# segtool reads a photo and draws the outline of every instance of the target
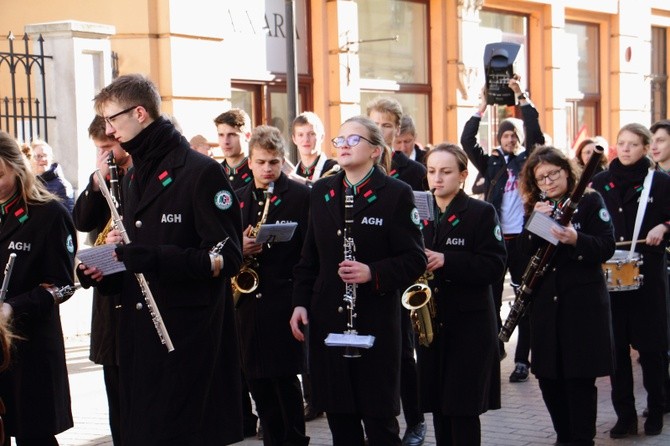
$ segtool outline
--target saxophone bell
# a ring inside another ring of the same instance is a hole
[[[434,337],[433,321],[436,316],[436,307],[428,281],[434,277],[432,272],[426,271],[415,283],[406,289],[401,298],[402,305],[410,311],[410,317],[412,321],[413,328],[419,337],[419,343],[424,346],[428,347],[431,343]]]

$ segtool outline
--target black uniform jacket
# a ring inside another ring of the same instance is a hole
[[[628,299],[640,304],[630,306],[632,312],[628,315],[629,331],[631,343],[635,349],[649,351],[667,350],[667,336],[666,297],[668,292],[667,271],[667,259],[664,242],[655,247],[638,243],[635,250],[642,255],[643,262],[639,271],[644,277],[642,286],[638,289],[610,293],[612,299]],[[643,177],[626,191],[622,199],[613,171],[607,170],[598,174],[593,178],[592,187],[602,194],[613,221],[616,241],[631,240],[640,196],[642,191]],[[638,238],[644,238],[651,229],[657,225],[670,220],[670,177],[666,174],[656,171],[654,175],[647,205]],[[609,166],[616,171],[621,165],[616,158]],[[643,162],[650,164],[644,157]],[[630,249],[629,245],[622,249]]]
[[[412,190],[421,191],[425,189],[426,168],[420,163],[411,159],[401,151],[393,151],[391,171],[389,172],[389,176],[400,180],[410,185]]]
[[[240,336],[240,346],[245,377],[252,379],[290,376],[301,372],[303,361],[302,345],[292,335],[289,323],[293,310],[292,300],[293,286],[293,268],[300,258],[300,253],[307,228],[309,204],[309,188],[292,180],[282,173],[275,185],[274,192],[270,199],[269,210],[266,223],[270,224],[295,222],[299,225],[290,241],[264,245],[261,253],[255,256],[259,266],[256,270],[259,274],[259,286],[255,292],[241,295],[236,312]],[[262,194],[257,191],[254,197],[254,183],[237,191],[242,212],[243,227],[255,226],[260,219],[263,211],[265,200]]]
[[[486,201],[492,203],[499,215],[507,177],[505,170],[510,169],[518,179],[524,163],[537,145],[542,145],[546,142],[538,121],[539,115],[532,103],[520,107],[524,124],[526,137],[524,142],[525,150],[515,156],[511,156],[507,164],[501,148],[497,147],[491,151],[491,155],[487,154],[483,147],[476,140],[481,118],[476,116],[471,117],[465,124],[461,137],[461,145],[478,171],[484,175],[485,181]],[[503,172],[499,173],[502,168]]]
[[[353,238],[356,246],[355,259],[370,266],[372,280],[357,287],[355,327],[360,335],[372,335],[376,337],[373,347],[361,351],[361,358],[351,359],[343,358],[343,348],[325,346],[324,340],[329,333],[343,333],[347,328],[347,311],[337,311],[340,307],[347,308],[343,300],[345,285],[338,275],[338,264],[343,261],[344,195],[344,171],[314,183],[310,197],[310,220],[300,262],[294,270],[295,282],[294,305],[308,308],[310,330],[309,345],[313,398],[312,403],[317,409],[335,413],[357,413],[365,416],[382,417],[394,416],[399,413],[400,353],[401,346],[400,311],[400,294],[419,277],[427,265],[419,227],[420,221],[414,205],[412,191],[407,185],[386,175],[376,167],[370,179],[357,195],[354,204]]]
[[[191,149],[187,141],[164,118],[160,118],[123,146],[133,157],[134,166],[122,192],[125,228],[133,246],[142,253],[122,257],[127,267],[144,274],[175,348],[171,353],[161,344],[134,274],[123,272],[122,307],[120,326],[120,371],[122,427],[124,445],[154,445],[175,444],[216,446],[240,441],[242,437],[239,355],[232,304],[226,279],[237,272],[241,264],[241,219],[238,201],[220,164]],[[208,252],[214,245],[228,238],[222,252],[224,264],[219,277],[213,278]],[[158,147],[165,153],[161,158],[145,161],[139,156]],[[139,196],[137,170],[146,171],[144,193]],[[147,170],[146,162],[156,163]]]
[[[417,346],[421,410],[451,416],[475,416],[492,409],[500,408],[500,366],[497,336],[497,324],[491,286],[505,272],[506,252],[496,213],[491,204],[469,197],[462,190],[453,200],[439,223],[424,221],[424,239],[427,248],[444,254],[444,266],[434,272],[434,279],[429,282],[437,312],[434,328],[437,334],[429,347]]]
[[[609,375],[613,369],[612,328],[609,297],[601,264],[613,255],[615,247],[612,222],[601,196],[597,192],[590,191],[583,195],[571,220],[578,234],[576,247],[559,243],[548,268],[534,292],[530,309],[532,362],[531,371],[540,378],[588,378]],[[529,255],[535,254],[546,242],[525,229],[519,242],[520,248]]]
[[[62,432],[73,426],[63,336],[58,306],[54,305],[53,297],[39,285],[45,283],[60,287],[73,284],[73,266],[76,249],[76,232],[69,213],[61,203],[54,201],[43,204],[26,205],[20,200],[4,218],[0,235],[0,263],[4,269],[11,252],[17,255],[9,283],[6,301],[14,308],[13,325],[16,333],[20,338],[15,339],[11,367],[0,375],[0,393],[6,406],[5,425],[7,435],[22,437],[44,437]]]
[[[229,166],[226,160],[221,163],[234,191],[235,190],[239,189],[253,182],[253,173],[249,165],[249,160],[247,156],[239,165],[233,167]]]
[[[121,306],[119,294],[114,294],[107,296],[102,296],[96,287],[93,294],[89,359],[97,364],[106,365],[118,365],[117,347],[118,341],[118,319]],[[88,241],[94,243],[99,233],[105,229],[110,219],[111,213],[106,200],[101,191],[93,191],[93,176],[92,174],[87,185],[74,204],[73,217],[76,230],[89,233]]]

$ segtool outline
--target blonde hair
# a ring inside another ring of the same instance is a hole
[[[49,192],[40,180],[36,176],[30,167],[26,158],[16,141],[6,132],[0,131],[0,166],[11,169],[16,174],[18,188],[24,202],[30,204],[45,203],[54,200],[59,200],[56,196]]]

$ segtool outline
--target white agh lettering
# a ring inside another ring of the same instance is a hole
[[[459,246],[465,246],[465,239],[463,238],[448,238],[446,241],[446,245]]]
[[[369,217],[363,217],[361,221],[361,224],[363,224],[381,226],[383,225],[383,218]]]
[[[23,251],[30,252],[31,250],[31,245],[30,243],[22,242],[17,242],[11,241],[8,246],[8,250]]]
[[[161,223],[181,223],[182,221],[182,215],[180,214],[162,214],[161,221]]]

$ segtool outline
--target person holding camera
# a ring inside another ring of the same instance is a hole
[[[520,252],[517,247],[518,236],[522,232],[524,224],[523,202],[518,187],[519,175],[527,158],[532,152],[535,146],[544,144],[545,139],[539,123],[539,113],[521,87],[518,74],[508,80],[508,86],[517,97],[523,120],[508,117],[499,124],[497,139],[499,146],[491,150],[490,154],[477,142],[477,135],[482,117],[488,108],[486,87],[482,88],[481,102],[476,112],[465,125],[461,138],[461,144],[468,157],[485,179],[485,200],[494,206],[499,216],[507,251],[507,262],[505,271],[509,270],[513,288],[521,283],[522,276],[529,259],[527,255]],[[510,382],[523,382],[528,379],[530,346],[529,325],[526,317],[520,320],[518,338],[515,356],[515,368],[510,377]],[[505,273],[493,286],[493,293],[498,312],[498,329],[503,325],[500,316]],[[502,341],[500,345],[501,361],[506,355]],[[526,135],[524,142],[524,126]]]

